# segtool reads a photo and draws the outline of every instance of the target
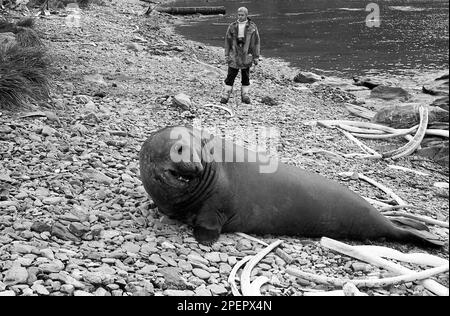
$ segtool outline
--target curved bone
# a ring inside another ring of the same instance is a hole
[[[221,109],[229,113],[230,114],[229,118],[231,118],[235,116],[234,112],[230,109],[228,107],[212,104],[206,104],[202,106],[207,107],[213,107]]]
[[[414,132],[418,129],[419,125],[417,125],[409,129],[400,129],[393,133],[384,134],[378,135],[367,134],[357,133],[353,133],[351,134],[357,137],[369,139],[385,139],[403,136],[407,135]]]
[[[415,215],[404,212],[392,211],[383,212],[383,215],[388,216],[401,216],[409,218],[420,221],[427,224],[430,224],[447,228],[449,228],[449,223],[447,222],[436,220],[432,218],[425,216],[419,215]]]
[[[359,250],[353,246],[348,245],[344,243],[326,237],[322,237],[321,241],[321,245],[326,248],[333,250],[351,257],[361,260],[401,275],[404,274],[408,274],[415,272],[403,266],[389,261],[373,254],[372,254],[366,250]],[[449,296],[449,289],[441,284],[431,279],[426,279],[419,282],[427,289],[437,295],[442,296]]]
[[[449,261],[444,259],[437,256],[432,255],[424,253],[403,253],[394,249],[386,247],[380,246],[365,245],[363,246],[353,246],[354,248],[365,251],[368,251],[372,254],[385,258],[394,259],[398,261],[427,266],[438,267],[442,266],[449,265]]]
[[[380,130],[372,129],[368,129],[352,126],[347,125],[343,124],[339,124],[336,126],[340,127],[340,128],[352,133],[373,134],[384,134],[384,132]]]
[[[364,144],[360,141],[356,139],[353,135],[348,132],[341,130],[342,133],[348,138],[357,144],[361,149],[367,153],[372,155],[378,158],[382,158],[382,155],[378,153],[374,150]]]
[[[280,248],[277,248],[275,251],[276,254],[288,264],[292,263],[294,260],[293,258]],[[249,235],[245,234],[246,233],[237,232],[236,234],[242,237],[247,239],[258,243],[265,246],[267,246],[269,245],[265,242]]]
[[[425,135],[428,122],[428,108],[420,105],[419,110],[420,118],[420,122],[419,127],[413,139],[403,146],[395,150],[383,153],[383,158],[390,158],[395,159],[403,157],[409,155],[415,151],[420,145]]]
[[[360,173],[356,173],[356,176],[357,175],[359,179],[363,180],[377,187],[389,195],[400,205],[406,205],[407,203],[405,202],[389,188],[364,175]],[[347,177],[352,177],[355,173],[351,172],[342,172],[344,173],[339,173],[339,175]]]
[[[324,276],[322,275],[318,275],[302,271],[292,267],[286,268],[286,273],[302,279],[317,283],[336,286],[339,287],[349,283],[357,287],[374,288],[385,287],[402,283],[414,282],[430,278],[430,277],[447,272],[449,269],[448,263],[443,265],[418,272],[414,271],[411,273],[393,277],[378,279],[344,279]]]
[[[235,281],[236,277],[236,274],[239,269],[253,257],[251,256],[246,256],[241,260],[237,262],[230,273],[228,280],[229,283],[232,291],[232,294],[235,296],[242,296],[237,286]]]
[[[267,282],[267,278],[263,277],[259,277],[251,284],[250,278],[252,269],[254,268],[259,261],[271,251],[278,246],[284,241],[279,240],[274,242],[261,251],[252,258],[246,265],[242,273],[241,278],[241,284],[242,292],[243,296],[261,296],[260,287],[263,283]]]

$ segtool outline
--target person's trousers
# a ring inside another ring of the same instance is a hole
[[[236,78],[239,72],[239,69],[230,67],[228,67],[228,74],[225,80],[225,84],[229,86],[233,86]],[[249,68],[241,69],[241,82],[243,86],[249,86],[250,84],[249,76],[250,72],[250,66]]]

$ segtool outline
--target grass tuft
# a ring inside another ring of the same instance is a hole
[[[45,55],[44,49],[37,47],[24,47],[17,45],[10,45],[0,46],[0,107],[9,107],[16,108],[24,105],[27,101],[32,100],[38,101],[47,99],[49,95],[49,91],[48,72],[49,62]]]

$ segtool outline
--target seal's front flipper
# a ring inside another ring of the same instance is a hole
[[[198,214],[195,221],[194,228],[194,236],[197,241],[202,244],[210,246],[219,239],[220,233],[222,229],[222,224],[221,222],[223,217],[222,213],[218,210],[214,210],[206,206],[204,206]]]
[[[215,242],[217,241],[220,235],[220,230],[212,230],[199,226],[195,226],[193,231],[195,239],[200,243],[207,246],[211,246]]]

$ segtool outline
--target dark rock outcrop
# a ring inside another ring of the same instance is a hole
[[[393,100],[398,99],[402,101],[406,101],[411,98],[411,96],[405,89],[398,87],[392,87],[381,85],[378,86],[372,89],[370,96],[372,98],[377,98],[385,100]]]
[[[420,123],[419,108],[420,104],[413,103],[411,104],[397,105],[385,107],[378,111],[372,120],[374,122],[382,124],[387,125],[394,128],[409,128]],[[429,124],[436,122],[449,122],[449,112],[442,109],[438,107],[429,107]]]

